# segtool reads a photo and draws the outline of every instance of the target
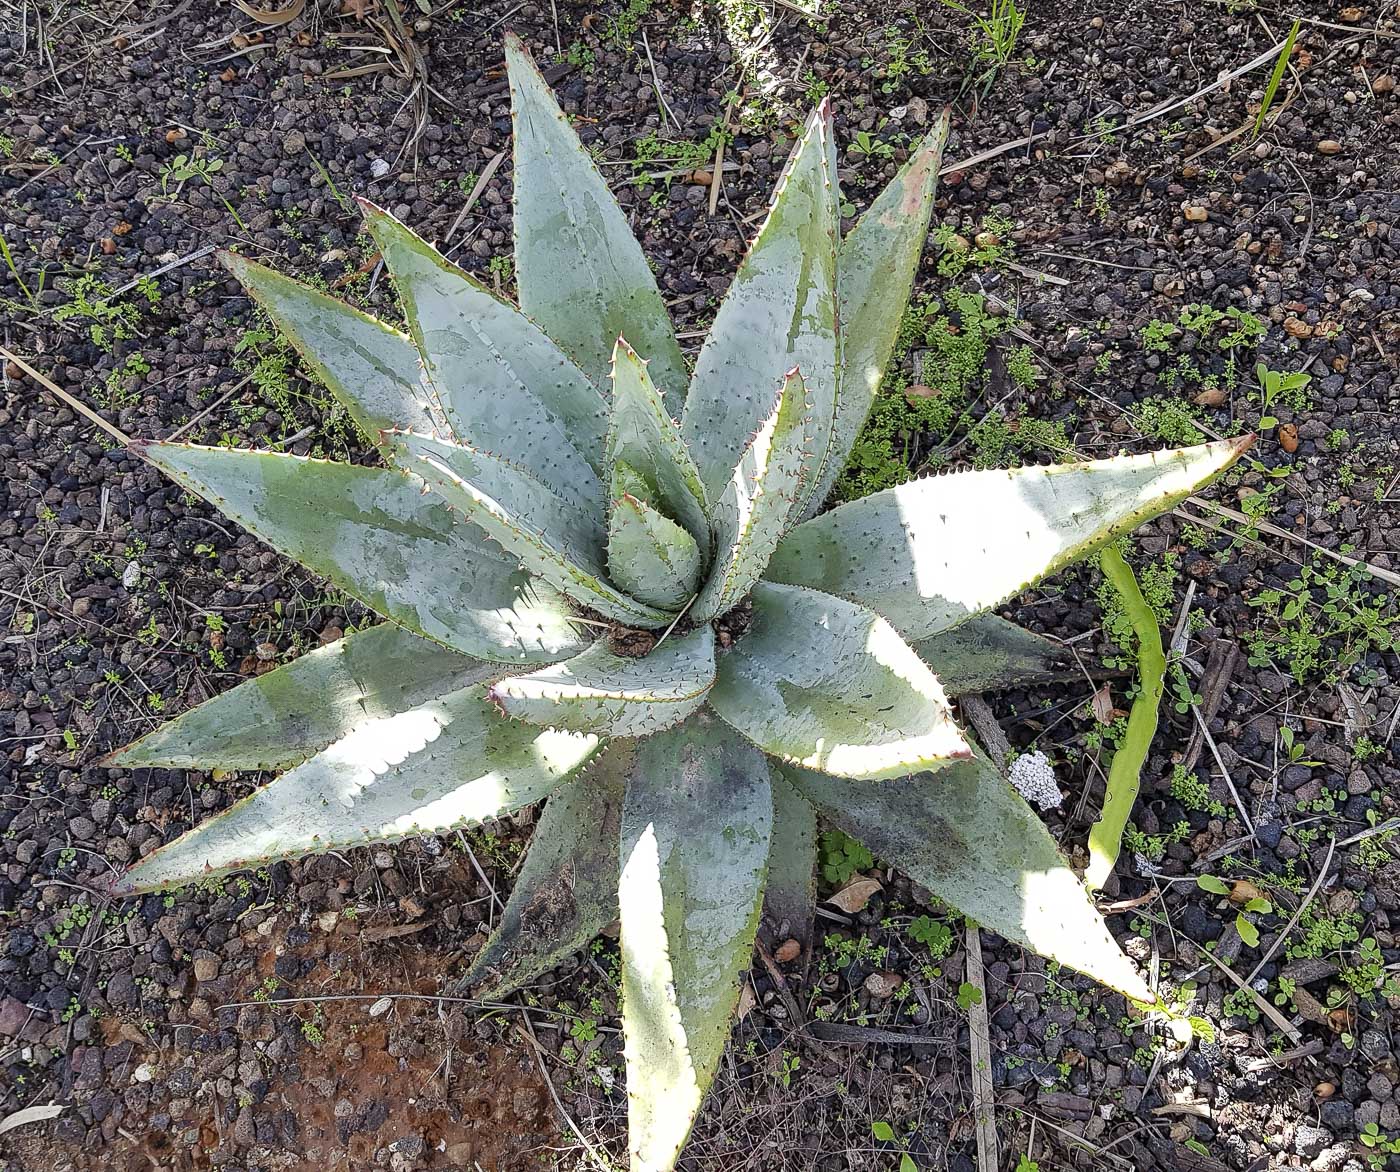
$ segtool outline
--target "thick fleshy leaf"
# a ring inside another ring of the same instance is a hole
[[[836,826],[970,918],[1007,939],[1078,970],[1138,1001],[1153,1001],[1149,989],[1111,937],[1082,884],[1063,859],[1048,831],[993,764],[980,752],[933,774],[925,773],[872,786],[805,770],[788,771],[794,785]]]
[[[498,662],[529,664],[553,662],[582,650],[590,641],[571,620],[568,604],[552,587],[533,579],[509,556],[395,471],[276,454],[177,444],[136,442],[132,449],[186,488],[218,507],[225,515],[394,622],[467,655]]]
[[[903,776],[917,769],[940,768],[970,752],[933,673],[888,623],[868,609],[809,589],[760,583],[753,590],[751,627],[719,661],[718,674],[709,699],[714,710],[753,743],[781,760],[853,778],[881,779]]]
[[[672,415],[678,415],[683,404],[688,372],[654,276],[628,222],[593,161],[564,116],[520,41],[507,33],[506,60],[511,92],[514,135],[514,194],[516,274],[521,307],[600,387],[607,381],[614,341],[624,334],[652,364],[651,370]]]
[[[1026,683],[1081,676],[1074,666],[1073,657],[1065,647],[989,612],[975,615],[956,626],[913,644],[914,648],[929,665],[947,692],[954,696],[977,692],[993,691]]]
[[[738,996],[740,974],[750,966],[773,818],[768,765],[763,756],[703,711],[684,724],[641,742],[627,787],[622,823],[620,886],[623,1017],[633,1172],[670,1172],[716,1071]]]
[[[509,677],[492,686],[491,695],[506,715],[541,725],[615,737],[645,736],[683,721],[702,704],[715,678],[714,636],[710,626],[703,626],[686,635],[670,637],[645,656],[617,657],[600,641],[579,657],[527,675]]]
[[[612,417],[606,446],[608,468],[615,468],[620,462],[643,479],[649,491],[641,497],[688,531],[697,544],[702,557],[709,558],[711,543],[707,499],[694,463],[644,363],[625,341],[619,337],[614,354],[612,374]],[[619,494],[613,491],[614,508]]]
[[[762,575],[799,497],[803,465],[811,444],[812,419],[801,372],[790,371],[770,411],[739,460],[714,509],[716,560],[692,612],[695,621],[706,622],[732,608]]]
[[[909,298],[928,231],[938,172],[949,126],[946,112],[841,243],[838,255],[838,318],[841,330],[841,369],[832,432],[819,477],[808,486],[798,517],[807,518],[820,508],[845,464],[870,411],[891,354]]]
[[[1001,603],[1091,552],[1114,537],[1171,508],[1233,464],[1254,439],[1248,436],[1196,447],[1068,465],[952,473],[913,481],[841,506],[798,526],[782,540],[765,575],[769,580],[807,586],[858,601],[883,615],[909,640],[920,640]]]
[[[771,780],[774,816],[764,897],[764,918],[771,926],[776,943],[795,938],[801,947],[801,966],[804,972],[811,959],[816,893],[817,836],[815,810],[807,799],[797,792],[785,775],[786,766],[773,766]]]
[[[830,107],[825,101],[812,115],[777,185],[771,209],[722,302],[699,356],[681,428],[711,502],[718,500],[729,481],[736,458],[771,412],[775,387],[783,372],[799,367],[805,381],[815,438],[804,461],[803,485],[816,481],[835,413],[838,348],[835,282],[838,201]]]
[[[608,582],[601,561],[605,546],[601,517],[559,497],[527,471],[483,451],[432,437],[397,432],[389,436],[395,463],[422,480],[435,495],[514,556],[530,572],[583,605],[618,621],[643,626],[665,626],[673,616],[627,597]]]
[[[378,244],[402,300],[409,329],[422,356],[425,371],[457,440],[527,468],[561,498],[587,500],[601,510],[603,492],[595,471],[601,471],[608,410],[599,390],[538,326],[449,261],[390,214],[361,199],[366,226]]]
[[[419,352],[412,339],[343,302],[234,253],[220,251],[219,260],[277,325],[305,362],[340,401],[366,436],[378,445],[380,431],[394,428],[433,431],[446,426],[444,415],[422,373]]]
[[[612,581],[634,599],[674,613],[679,612],[698,590],[702,562],[700,550],[690,533],[648,504],[627,493],[616,501],[611,509],[607,546],[608,571]]]
[[[597,750],[597,738],[504,721],[486,696],[485,685],[473,685],[390,717],[364,722],[346,736],[226,810],[139,861],[111,884],[114,894],[131,894],[213,877],[283,859],[451,830],[511,812],[544,797]]]
[[[104,765],[121,768],[152,767],[239,770],[282,769],[302,761],[371,720],[387,717],[468,685],[497,679],[508,672],[508,666],[468,658],[387,622],[347,636],[245,682],[201,704],[106,758]]]
[[[565,781],[547,801],[499,924],[462,978],[461,989],[482,1001],[500,1000],[581,950],[617,918],[617,863],[624,776],[606,760],[620,755],[615,747],[607,747],[584,771]]]

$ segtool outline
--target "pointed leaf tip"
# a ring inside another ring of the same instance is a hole
[[[1049,832],[992,762],[980,752],[933,775],[923,773],[870,786],[805,770],[787,770],[786,777],[838,827],[956,909],[996,933],[1080,971],[1135,1000],[1152,1001],[1147,986],[1107,930],[1082,883],[1069,868]]]
[[[1227,470],[1249,445],[1246,436],[1230,441],[1073,464],[959,472],[916,480],[840,506],[793,529],[780,544],[766,570],[768,580],[802,585],[856,600],[885,616],[906,638],[920,640],[996,606],[1149,519],[1167,511]]]
[[[834,143],[817,109],[808,120],[778,180],[769,210],[722,302],[698,358],[681,428],[711,500],[717,502],[729,483],[737,455],[767,418],[773,401],[767,373],[800,368],[811,405],[813,443],[801,462],[801,495],[816,481],[827,449],[838,397],[837,241],[839,221]]]
[[[506,58],[511,93],[514,134],[514,204],[516,275],[521,309],[600,387],[609,376],[609,361],[618,334],[624,334],[654,361],[653,376],[666,398],[668,413],[680,413],[688,372],[654,276],[623,211],[523,46],[508,40]]]

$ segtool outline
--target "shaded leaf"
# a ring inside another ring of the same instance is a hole
[[[1072,657],[1065,647],[988,611],[973,616],[959,624],[913,644],[914,648],[929,665],[947,692],[954,696],[1013,687],[1024,683],[1067,678],[1080,678]]]
[[[800,769],[788,772],[796,787],[842,830],[863,842],[871,851],[989,930],[1082,972],[1138,1001],[1153,1002],[1150,991],[1115,943],[1081,883],[1065,863],[1048,831],[993,764],[979,751],[971,758],[938,770],[872,786]]]
[[[366,226],[380,248],[403,303],[408,326],[422,356],[424,367],[457,440],[526,468],[564,500],[602,510],[604,490],[595,472],[601,472],[608,411],[599,390],[532,321],[470,277],[388,213],[361,198]]]
[[[936,678],[889,624],[872,612],[844,600],[805,589],[760,582],[752,593],[753,614],[750,629],[721,659],[710,702],[716,712],[759,747],[783,760],[852,777],[877,778],[900,777],[916,768],[936,768],[969,752]]]
[[[461,981],[461,988],[480,1001],[498,1001],[583,949],[617,917],[617,862],[624,777],[610,762],[620,755],[611,746],[575,777],[565,781],[547,801],[499,923]]]
[[[724,298],[698,357],[681,429],[711,501],[718,501],[731,477],[735,454],[743,450],[771,412],[774,388],[783,371],[802,370],[815,439],[804,460],[802,484],[813,483],[819,473],[835,411],[838,345],[835,283],[838,218],[834,146],[829,105],[825,102],[813,113],[778,182],[768,215]]]
[[[608,572],[618,587],[637,600],[674,613],[679,612],[696,593],[701,570],[701,553],[693,537],[685,530],[645,502],[628,493],[616,500],[611,512],[607,544]]]
[[[652,375],[663,390],[669,411],[677,416],[683,404],[688,372],[654,276],[625,217],[590,156],[566,120],[519,39],[507,33],[505,49],[512,100],[516,272],[521,307],[600,387],[607,380],[614,341],[624,334],[652,364]]]
[[[547,730],[501,720],[482,685],[470,686],[390,717],[367,721],[335,743],[211,819],[140,860],[111,884],[114,894],[132,894],[219,876],[302,855],[444,832],[508,813],[543,798],[597,749],[597,738]]]
[[[540,725],[616,737],[643,736],[671,726],[686,718],[702,704],[715,676],[714,638],[711,627],[703,626],[686,635],[671,637],[644,657],[617,657],[601,641],[574,659],[527,675],[505,678],[491,688],[491,695],[506,715]]]
[[[796,527],[780,544],[764,576],[773,581],[808,586],[857,601],[884,615],[907,639],[922,639],[1010,599],[1029,586],[1089,554],[1114,537],[1171,508],[1234,463],[1254,440],[1245,437],[1186,449],[1070,465],[953,473],[913,481],[841,506]]]
[[[260,305],[306,363],[341,402],[362,432],[375,444],[380,444],[380,431],[395,428],[432,431],[445,426],[445,417],[423,377],[418,350],[412,339],[347,304],[234,253],[220,251],[219,261]]]
[[[702,557],[710,557],[711,538],[707,499],[697,471],[676,424],[668,413],[646,365],[622,338],[618,339],[614,352],[612,374],[612,415],[606,446],[608,467],[615,470],[620,462],[646,486],[647,491],[637,495],[684,528],[696,542]],[[612,495],[614,504],[621,495],[615,483]]]
[[[466,686],[498,678],[509,670],[505,665],[475,661],[388,623],[352,634],[215,696],[108,757],[103,764],[116,768],[154,767],[238,770],[278,770],[298,763],[370,720],[387,717]]]
[[[581,604],[617,621],[642,626],[665,626],[672,616],[627,597],[608,582],[599,558],[605,547],[600,518],[560,498],[528,472],[486,452],[435,438],[396,432],[391,437],[395,462],[421,479],[441,499],[510,553],[530,572]]]
[[[736,465],[714,509],[716,560],[692,611],[694,621],[705,622],[731,609],[760,577],[780,539],[799,492],[803,466],[809,444],[811,420],[801,373],[789,371],[770,411]]]
[[[816,890],[817,837],[815,811],[809,802],[797,792],[778,768],[771,769],[771,787],[774,812],[764,897],[764,914],[781,941],[786,936],[799,942],[804,967],[811,958]]]
[[[748,968],[757,923],[772,820],[768,765],[762,755],[703,712],[683,724],[640,743],[624,801],[620,890],[623,1014],[633,1172],[670,1172],[693,1123],[703,1096],[716,1071],[738,997],[740,973]]]
[[[583,649],[590,642],[572,622],[567,603],[553,588],[532,578],[473,527],[462,525],[446,507],[424,495],[398,472],[271,453],[142,441],[132,448],[170,477],[276,548],[396,623],[465,654],[490,661],[523,664],[553,662]]]
[[[880,193],[840,245],[838,256],[838,319],[841,324],[841,370],[830,443],[825,452],[820,475],[809,484],[796,515],[804,520],[820,509],[845,464],[870,411],[890,357],[909,298],[928,231],[938,173],[949,126],[946,112],[913,152],[903,168]]]

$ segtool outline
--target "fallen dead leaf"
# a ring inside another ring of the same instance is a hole
[[[879,881],[865,876],[856,875],[826,901],[846,914],[855,914],[864,909],[873,895],[883,888]]]
[[[796,960],[801,954],[801,944],[795,939],[787,939],[779,945],[774,954],[774,959],[780,964],[786,964]]]
[[[1093,694],[1091,705],[1094,716],[1099,723],[1107,725],[1112,723],[1114,708],[1109,684],[1105,683]]]
[[[1263,891],[1250,880],[1238,880],[1233,883],[1229,896],[1230,901],[1236,904],[1243,905],[1257,898],[1264,898]]]
[[[1297,451],[1300,443],[1299,435],[1297,426],[1292,423],[1285,423],[1279,427],[1278,432],[1279,443],[1285,451],[1291,454]]]

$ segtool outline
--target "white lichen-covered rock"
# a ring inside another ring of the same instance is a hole
[[[1010,766],[1009,779],[1016,790],[1028,801],[1043,811],[1061,807],[1062,798],[1054,772],[1048,757],[1044,752],[1038,750],[1018,756]]]

